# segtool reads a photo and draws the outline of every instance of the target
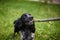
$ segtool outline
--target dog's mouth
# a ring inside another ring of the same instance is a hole
[[[29,21],[24,23],[26,24],[24,25],[32,25],[33,23],[33,21]]]

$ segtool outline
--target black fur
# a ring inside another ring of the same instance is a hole
[[[31,34],[31,33],[35,33],[35,24],[33,19],[33,16],[31,14],[24,14],[20,18],[14,21],[14,36],[13,37],[15,36],[15,33],[19,33],[20,30],[23,33],[23,32],[26,32],[24,33],[25,38],[22,39],[22,40],[32,40],[32,38],[28,39],[27,37],[28,37],[29,34]],[[31,35],[30,35],[31,36]],[[27,36],[27,37],[26,36]]]

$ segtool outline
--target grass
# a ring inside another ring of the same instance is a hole
[[[45,5],[44,3],[34,2],[20,1],[19,2],[17,1],[18,2],[14,1],[10,2],[12,1],[6,2],[1,1],[0,4],[0,40],[11,40],[11,35],[12,37],[14,26],[13,28],[14,24],[13,25],[14,20],[15,20],[20,17],[23,13],[29,13],[33,15],[34,17],[34,19],[45,18],[49,18],[60,17],[60,5],[53,4],[49,4]],[[45,23],[42,22],[38,23],[40,22],[36,22],[35,25],[36,29],[35,36],[35,40],[60,40],[60,21],[54,21],[52,22],[43,22]],[[15,40],[19,40],[19,36],[18,34],[15,38]]]

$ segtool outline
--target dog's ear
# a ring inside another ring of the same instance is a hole
[[[12,23],[14,24],[18,21],[16,20]]]
[[[22,27],[22,22],[19,18],[18,20],[15,20],[14,23],[14,27],[19,28],[21,31]]]
[[[21,18],[19,18],[12,23],[15,24],[21,21]]]

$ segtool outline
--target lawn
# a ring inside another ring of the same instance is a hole
[[[11,40],[12,35],[14,30],[14,23],[13,25],[14,20],[18,19],[23,13],[29,13],[33,15],[34,17],[34,19],[38,19],[49,18],[60,17],[60,5],[56,4],[46,4],[38,2],[34,2],[22,1],[11,1],[13,2],[9,1],[8,2],[4,1],[6,2],[2,1],[0,3],[0,40]],[[60,40],[60,21],[51,21],[53,22],[49,21],[51,22],[35,22],[36,31],[35,34],[35,40]],[[15,40],[19,40],[19,33],[15,38]]]

